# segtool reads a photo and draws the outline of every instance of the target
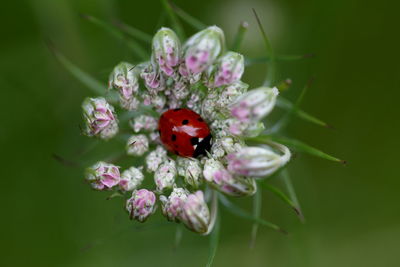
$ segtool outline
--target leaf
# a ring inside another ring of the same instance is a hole
[[[239,50],[243,40],[246,32],[247,32],[248,27],[248,23],[244,21],[240,23],[231,48],[232,51],[237,51]]]
[[[304,120],[315,124],[318,125],[329,128],[333,128],[332,127],[323,121],[307,113],[302,110],[297,108],[293,111],[295,115]],[[287,110],[289,110],[293,109],[294,104],[292,103],[288,100],[280,96],[279,96],[276,103],[277,107]]]
[[[266,80],[264,82],[264,86],[270,86],[274,84],[275,74],[275,56],[270,42],[269,39],[266,34],[259,17],[258,16],[254,8],[252,9],[254,14],[261,33],[262,35],[266,50],[266,56],[270,58],[269,62],[268,63],[268,67]]]
[[[161,0],[162,3],[165,10],[169,17],[173,27],[180,39],[185,39],[185,34],[182,26],[175,13],[174,13],[168,0]]]
[[[174,12],[184,21],[197,30],[199,30],[199,31],[204,29],[208,26],[202,22],[185,11],[172,2],[170,2],[170,4]]]
[[[214,228],[210,235],[210,242],[209,255],[206,267],[211,267],[215,257],[218,246],[219,241],[220,227],[220,217],[218,213],[215,223]]]
[[[116,27],[117,27],[124,32],[134,38],[142,41],[148,44],[151,44],[152,40],[152,36],[146,33],[123,22],[118,20],[117,19],[114,23]]]
[[[304,223],[304,218],[303,214],[301,210],[301,207],[296,194],[290,177],[289,172],[287,169],[284,169],[281,174],[287,190],[293,203],[296,208],[295,211],[298,215],[301,221]]]
[[[299,96],[296,101],[296,102],[280,120],[273,125],[270,131],[270,132],[274,133],[282,131],[288,124],[289,122],[296,110],[298,110],[301,103],[303,99],[305,94],[310,86],[313,80],[313,78],[306,83],[306,84],[303,88]]]
[[[293,197],[295,197],[294,190],[293,191],[294,196],[289,197],[279,189],[267,183],[260,183],[261,187],[262,187],[268,190],[274,194],[284,202],[290,206],[295,212],[301,221],[305,220],[304,219],[302,212],[299,206],[295,204],[295,202],[291,200],[291,197],[293,200]],[[284,179],[285,184],[287,188],[289,187],[289,186]],[[288,190],[289,192],[290,193],[291,193],[289,190],[289,188]]]
[[[247,141],[251,141],[260,143],[269,144],[271,140],[280,143],[296,150],[300,152],[308,153],[308,154],[328,160],[344,164],[348,163],[345,161],[330,155],[322,151],[304,143],[295,139],[288,138],[284,137],[280,137],[273,135],[261,135],[257,137],[248,138]]]
[[[310,58],[314,56],[313,54],[307,54],[303,55],[277,55],[275,56],[275,60],[280,61],[295,61],[303,59]],[[272,57],[266,56],[262,57],[254,58],[246,58],[245,63],[246,66],[250,66],[256,64],[266,63],[270,62],[271,58]]]
[[[106,92],[106,86],[105,86],[100,82],[82,70],[71,62],[60,52],[50,43],[47,44],[49,48],[55,56],[56,58],[65,68],[68,71],[78,80],[83,84],[93,91],[95,94],[104,95]]]
[[[261,212],[262,206],[262,191],[258,189],[253,197],[253,217],[259,219],[260,219]],[[253,248],[255,244],[257,234],[259,225],[258,222],[255,222],[252,227],[251,237],[250,244],[250,248]]]
[[[226,207],[228,211],[237,216],[255,222],[259,223],[261,225],[269,227],[275,230],[284,234],[287,234],[287,232],[278,226],[272,223],[260,218],[256,218],[249,213],[228,200],[226,197],[219,193],[219,197],[222,204]]]
[[[147,60],[148,56],[149,56],[148,53],[145,49],[135,42],[126,38],[126,37],[120,30],[113,26],[95,17],[88,15],[85,14],[81,14],[81,17],[87,20],[100,27],[106,31],[112,36],[118,40],[122,41],[122,42],[136,54],[140,60]]]

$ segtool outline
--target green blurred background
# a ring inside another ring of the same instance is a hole
[[[305,97],[302,108],[332,124],[336,129],[325,129],[297,119],[292,121],[287,134],[349,161],[347,167],[299,153],[290,165],[290,172],[306,218],[306,224],[301,224],[292,211],[271,193],[265,191],[262,216],[282,226],[291,233],[288,237],[261,226],[255,248],[249,249],[251,223],[223,212],[220,244],[213,266],[399,266],[400,226],[398,157],[399,141],[399,44],[398,4],[394,1],[338,0],[334,1],[302,0],[211,0],[193,1],[175,0],[176,4],[204,22],[221,26],[231,42],[239,21],[246,20],[251,25],[241,51],[247,56],[263,55],[263,44],[251,11],[252,6],[258,11],[277,54],[315,54],[315,58],[278,64],[279,78],[291,78],[294,84],[286,96],[294,100],[311,75],[317,78]],[[82,167],[67,167],[52,159],[53,152],[79,162],[75,153],[91,141],[80,135],[78,126],[81,122],[81,101],[92,93],[63,69],[45,45],[45,40],[51,40],[59,50],[80,67],[105,83],[110,69],[121,60],[132,60],[134,56],[127,47],[96,26],[80,18],[79,13],[90,14],[109,21],[117,18],[149,33],[154,33],[162,10],[159,1],[63,0],[4,1],[1,10],[0,75],[2,120],[0,131],[2,174],[1,205],[1,266],[205,266],[208,254],[208,239],[185,230],[181,245],[174,250],[175,224],[163,224],[161,216],[157,215],[141,228],[127,219],[119,198],[105,202],[106,194],[91,191],[82,181]],[[252,86],[259,86],[265,74],[265,65],[257,65],[247,69],[244,80]],[[251,198],[236,202],[250,210]],[[186,27],[187,33],[193,33],[192,28]]]

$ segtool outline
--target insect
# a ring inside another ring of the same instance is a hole
[[[211,150],[212,138],[209,127],[199,114],[189,109],[181,108],[167,110],[167,111],[162,114],[159,120],[158,127],[161,141],[166,148],[171,152],[183,157],[197,157],[201,155],[205,155],[207,151]]]

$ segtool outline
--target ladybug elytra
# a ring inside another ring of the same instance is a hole
[[[164,146],[171,152],[183,157],[197,157],[201,155],[205,155],[207,151],[211,150],[212,138],[209,127],[199,114],[189,109],[181,108],[167,110],[161,116],[158,125],[160,138]]]

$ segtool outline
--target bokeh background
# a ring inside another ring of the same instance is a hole
[[[300,154],[291,162],[289,169],[306,219],[305,225],[301,223],[290,209],[272,194],[264,192],[262,216],[289,230],[289,237],[260,226],[255,248],[249,249],[251,223],[223,211],[220,243],[213,266],[399,266],[400,226],[398,155],[400,85],[398,4],[394,1],[336,0],[210,0],[194,1],[174,0],[176,4],[207,24],[217,24],[226,31],[227,38],[230,42],[240,21],[249,21],[250,28],[241,51],[247,56],[263,55],[263,44],[250,8],[256,8],[277,54],[316,54],[314,58],[278,64],[278,78],[291,78],[294,84],[285,96],[294,100],[308,79],[313,76],[317,78],[305,97],[302,108],[333,125],[335,129],[322,128],[297,119],[292,121],[287,134],[348,161],[347,166]],[[81,18],[78,13],[90,14],[107,21],[117,18],[149,33],[154,33],[162,10],[159,1],[63,0],[4,1],[0,10],[1,30],[0,54],[1,122],[0,130],[1,166],[1,266],[205,266],[208,254],[208,239],[185,230],[180,247],[174,248],[175,224],[165,224],[158,214],[142,227],[128,220],[119,199],[106,201],[106,194],[91,191],[82,181],[83,167],[66,166],[54,160],[51,154],[56,153],[68,159],[84,163],[86,157],[77,157],[77,152],[91,141],[80,135],[78,126],[81,122],[81,101],[92,93],[72,77],[56,60],[44,43],[48,39],[73,62],[105,83],[112,67],[122,60],[133,60],[134,56],[127,47],[100,28]],[[265,75],[265,66],[261,64],[247,69],[244,80],[252,86],[260,85]],[[251,198],[236,202],[248,210],[251,206]],[[194,32],[192,28],[186,27],[188,35]]]

